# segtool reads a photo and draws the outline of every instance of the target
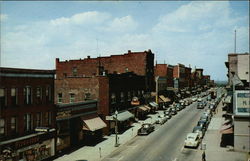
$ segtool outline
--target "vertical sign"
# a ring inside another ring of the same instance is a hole
[[[246,90],[236,90],[235,93],[236,100],[236,104],[235,115],[238,116],[250,116],[250,91]]]

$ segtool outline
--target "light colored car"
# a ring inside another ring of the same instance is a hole
[[[200,97],[196,100],[199,102],[203,101],[202,100],[202,98]]]
[[[194,97],[192,99],[193,102],[197,101],[197,99],[198,98]]]
[[[158,124],[163,124],[167,121],[167,117],[164,116],[164,114],[160,114],[157,119],[156,122]]]
[[[199,135],[198,133],[188,133],[186,139],[185,138],[185,142],[184,146],[187,147],[192,147],[197,148],[200,142]]]
[[[202,127],[198,126],[194,127],[192,132],[194,133],[198,133],[199,135],[199,139],[202,139],[205,133],[205,131]]]

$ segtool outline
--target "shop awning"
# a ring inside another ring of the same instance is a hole
[[[94,131],[107,127],[107,126],[103,120],[99,117],[95,117],[90,119],[86,119],[83,117],[82,116],[83,123],[84,121],[83,130]]]
[[[233,134],[234,132],[233,133],[233,128],[232,127],[224,130],[219,131],[223,134]]]
[[[117,114],[117,119],[119,121],[124,121],[129,119],[130,118],[134,117],[134,114],[133,114],[128,111],[124,111],[124,112]],[[114,118],[116,118],[116,115],[115,114],[111,116]]]
[[[151,110],[151,108],[149,106],[145,105],[143,106],[149,110]]]
[[[159,98],[164,102],[170,102],[171,100],[170,99],[165,97],[162,95],[160,95]]]
[[[144,106],[139,106],[138,109],[145,112],[149,110],[149,109]]]
[[[149,104],[153,107],[157,108],[158,106],[158,104],[154,102],[150,102]]]
[[[227,96],[225,99],[224,103],[229,103],[227,104],[231,103],[232,96]]]

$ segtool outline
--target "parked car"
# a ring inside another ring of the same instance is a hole
[[[193,97],[192,100],[193,102],[197,101],[197,97]]]
[[[202,127],[205,131],[207,128],[207,121],[203,120],[199,120],[197,124],[197,126],[198,126]]]
[[[140,129],[139,128],[137,134],[140,135],[147,135],[152,132],[153,132],[155,128],[153,124],[148,123],[144,123],[144,125],[143,123]]]
[[[185,141],[184,147],[192,147],[197,148],[200,142],[199,135],[198,133],[188,133],[186,138]]]
[[[178,103],[176,105],[176,110],[179,111],[182,109],[181,105],[182,104]]]
[[[178,114],[177,113],[176,107],[175,109],[174,106],[171,110],[171,114],[174,115]]]
[[[199,135],[199,139],[203,138],[203,137],[205,133],[205,129],[203,129],[203,128],[199,126],[196,126],[194,127],[192,132],[194,133],[198,133]]]
[[[203,109],[204,108],[204,104],[202,102],[198,102],[197,107],[197,109]]]
[[[161,116],[160,114],[156,120],[156,123],[158,124],[162,124],[161,125],[165,123],[167,120],[167,118],[163,115],[165,114],[161,114]]]
[[[199,102],[203,101],[202,100],[202,98],[200,97],[196,100]]]
[[[165,111],[164,112],[165,118],[166,116],[168,120],[169,119],[171,118],[171,111],[169,110],[168,112],[167,110]]]
[[[211,116],[206,114],[202,114],[200,118],[200,120],[203,120],[207,122],[208,124],[210,122]]]

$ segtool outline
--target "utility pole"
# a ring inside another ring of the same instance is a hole
[[[116,118],[115,119],[115,136],[116,134],[115,139],[115,147],[118,147],[119,146],[118,141],[118,112],[116,109],[115,114]]]

